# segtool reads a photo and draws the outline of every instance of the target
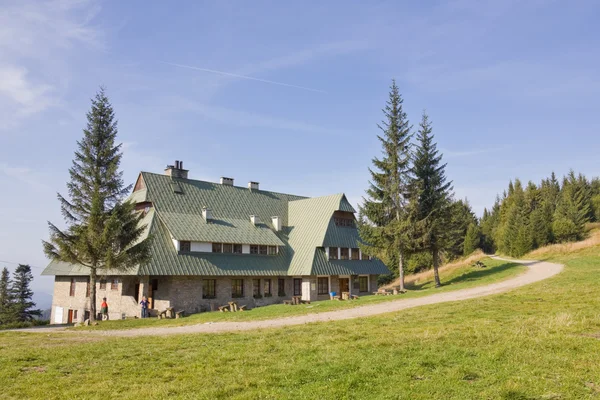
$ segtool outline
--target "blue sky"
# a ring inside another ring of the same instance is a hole
[[[358,2],[217,2],[67,1],[2,1],[0,7],[0,260],[46,266],[40,240],[47,237],[46,221],[61,222],[56,192],[64,192],[76,139],[80,139],[90,101],[100,84],[106,86],[119,121],[119,136],[124,145],[123,166],[127,182],[133,182],[139,170],[158,172],[176,159],[184,160],[192,178],[216,181],[221,175],[234,177],[238,186],[255,179],[264,189],[313,196],[344,192],[355,205],[367,188],[369,160],[381,152],[376,137],[391,78],[397,79],[411,123],[416,127],[423,110],[427,109],[458,198],[468,198],[479,215],[512,178],[537,181],[554,170],[561,176],[571,168],[591,176],[599,176],[600,124],[597,114],[600,104],[600,29],[597,24],[600,5],[593,1],[540,1]],[[51,279],[39,277],[40,268],[35,268],[34,290],[51,293]]]

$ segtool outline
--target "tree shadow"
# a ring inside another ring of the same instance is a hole
[[[442,286],[445,286],[460,283],[476,281],[489,276],[502,272],[523,264],[519,264],[511,262],[507,262],[498,266],[475,269],[474,268],[468,272],[462,274],[447,281],[442,281]],[[413,283],[407,286],[408,289],[413,290],[418,290],[425,289],[427,285],[432,288],[434,287],[433,283],[429,281],[417,284]]]

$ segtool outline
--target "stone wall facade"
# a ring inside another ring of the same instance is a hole
[[[328,294],[318,294],[318,276],[290,277],[286,276],[252,277],[168,276],[130,276],[108,277],[102,290],[100,280],[96,284],[96,308],[99,313],[102,298],[106,296],[109,309],[109,319],[121,319],[127,317],[141,316],[139,302],[143,296],[151,296],[153,303],[150,315],[156,315],[157,311],[172,307],[178,311],[183,310],[188,314],[215,310],[231,301],[235,301],[240,305],[246,305],[248,309],[279,303],[292,298],[294,287],[294,279],[302,279],[302,299],[312,301],[329,299],[329,292],[339,292],[339,278],[350,278],[351,276],[329,276],[329,287]],[[56,276],[51,315],[51,323],[68,323],[69,310],[77,313],[72,322],[83,322],[89,309],[90,300],[87,295],[88,277]],[[350,279],[350,293],[362,296],[377,291],[377,275],[369,275],[369,292],[360,292]],[[216,285],[214,298],[206,298],[203,292],[203,280],[215,280]],[[232,287],[233,279],[243,279],[244,297],[232,298]],[[271,283],[271,296],[265,296],[265,283],[269,279]],[[259,296],[254,297],[256,280],[259,280]],[[279,279],[283,279],[284,289],[280,296]],[[72,278],[75,286],[74,296],[71,296],[71,282]],[[116,278],[116,285],[112,285],[112,280]]]
[[[56,276],[55,280],[51,313],[51,323],[68,323],[69,310],[76,311],[76,317],[74,316],[72,322],[82,322],[90,308],[90,299],[87,294],[88,281],[88,277],[82,276]],[[133,276],[114,277],[117,279],[116,288],[111,285],[112,277],[107,281],[105,288],[100,289],[100,280],[96,285],[96,309],[99,313],[103,297],[106,297],[109,308],[109,319],[119,319],[123,318],[123,313],[126,316],[139,315],[139,307],[135,297],[134,290],[139,277]],[[75,287],[74,295],[71,297],[71,280],[73,279]],[[57,307],[62,308],[62,318],[60,315],[61,311],[57,310]]]

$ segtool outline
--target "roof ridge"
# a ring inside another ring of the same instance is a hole
[[[230,187],[236,189],[244,190],[248,191],[249,189],[243,186],[231,186],[223,185],[219,183],[211,181],[197,179],[185,178],[186,179],[180,178],[172,178],[180,182],[183,181],[191,181],[211,184],[219,186],[223,186]],[[310,199],[311,197],[306,196],[280,192],[273,191],[261,189],[257,191],[268,193],[280,195],[291,196],[295,197],[299,197],[303,198],[298,200]],[[140,171],[140,174],[149,174],[168,178],[168,176],[160,173],[151,172],[147,171]],[[292,201],[298,201],[296,200],[289,200]]]

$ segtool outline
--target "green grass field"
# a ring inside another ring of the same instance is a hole
[[[280,304],[256,308],[246,312],[228,313],[212,312],[197,314],[181,319],[164,319],[160,320],[156,318],[140,319],[133,319],[99,322],[98,326],[72,328],[76,330],[98,330],[129,329],[147,327],[177,326],[222,321],[242,321],[280,318],[306,314],[330,311],[396,300],[402,298],[420,297],[429,294],[487,284],[509,278],[525,271],[526,267],[518,264],[487,258],[483,260],[487,267],[483,269],[476,269],[468,265],[446,273],[441,273],[441,278],[444,284],[442,288],[434,289],[434,282],[430,279],[411,287],[407,293],[395,296],[364,296],[354,301],[333,301],[329,300],[314,302],[309,305],[292,306]]]
[[[111,338],[57,334],[0,333],[0,377],[2,398],[99,398],[157,398],[210,399],[215,398],[368,399],[592,399],[600,397],[600,249],[596,247],[568,255],[551,256],[551,260],[565,264],[565,270],[553,278],[503,294],[465,301],[421,307],[375,317],[243,333],[132,338]]]

